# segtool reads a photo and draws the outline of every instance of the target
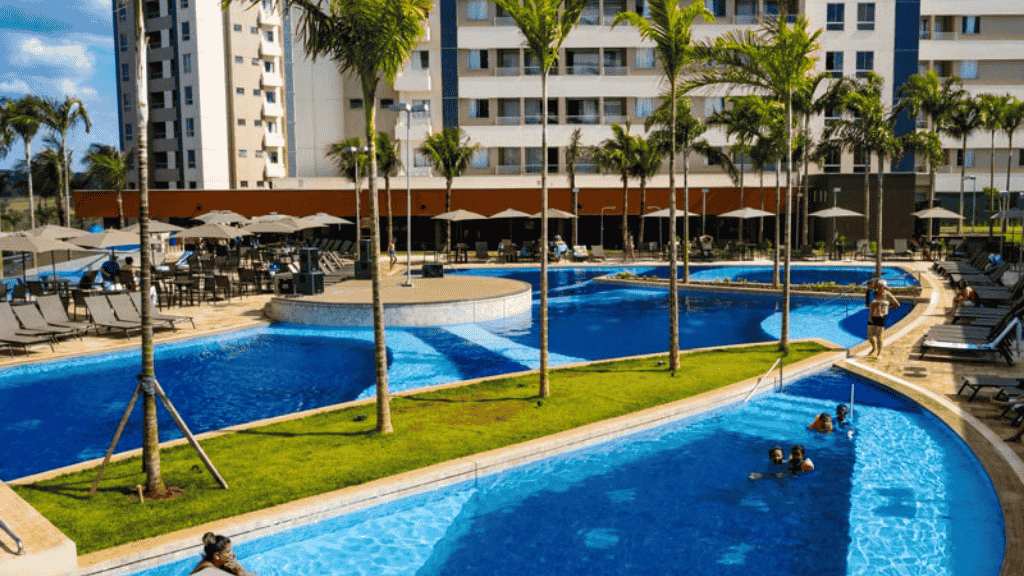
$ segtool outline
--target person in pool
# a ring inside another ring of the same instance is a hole
[[[243,568],[233,553],[230,539],[226,536],[218,535],[209,532],[203,535],[202,541],[204,545],[204,557],[190,574],[196,574],[208,568],[215,568],[230,574],[238,576],[255,576]]]
[[[788,462],[789,469],[793,474],[797,474],[801,472],[814,470],[814,465],[810,458],[806,457],[804,449],[801,445],[797,444],[792,447]]]
[[[770,470],[767,474],[773,476],[780,478],[789,475],[785,468],[786,464],[784,460],[784,453],[781,447],[776,445],[769,450],[769,460],[771,465]],[[758,472],[752,472],[749,476],[749,480],[757,480],[763,478],[766,474]]]
[[[807,428],[810,430],[816,431],[824,433],[829,433],[833,431],[834,427],[832,419],[830,415],[826,413],[820,413],[815,419]]]

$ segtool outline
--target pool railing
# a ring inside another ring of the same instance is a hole
[[[13,539],[17,546],[16,555],[23,555],[25,554],[23,542],[11,528],[0,518],[0,528],[5,532]]]
[[[762,376],[758,378],[758,379],[748,392],[744,398],[742,403],[747,403],[753,394],[760,386],[763,381],[767,379],[768,375],[780,364],[782,357],[780,356]],[[779,383],[780,389],[782,385],[782,372],[780,368]]]

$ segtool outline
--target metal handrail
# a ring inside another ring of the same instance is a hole
[[[754,385],[748,392],[743,401],[744,403],[748,402],[750,398],[756,390],[760,385],[782,360],[782,356],[775,361],[772,365],[757,381]]]
[[[22,541],[6,523],[0,518],[0,528],[10,536],[14,540],[17,545],[17,555],[24,555],[24,546]]]

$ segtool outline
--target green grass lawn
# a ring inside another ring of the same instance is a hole
[[[13,489],[76,543],[79,555],[327,492],[489,450],[499,448],[699,394],[763,373],[778,356],[775,344],[684,354],[676,378],[657,362],[668,357],[608,362],[550,372],[552,396],[539,400],[535,375],[507,378],[392,399],[393,434],[375,433],[375,405],[358,406],[208,439],[202,445],[231,488],[221,490],[187,444],[161,451],[163,478],[167,484],[184,487],[184,495],[173,501],[137,503],[126,497],[127,489],[146,482],[138,457],[110,464],[94,500],[85,499],[97,470],[92,469]],[[785,363],[790,364],[826,350],[814,342],[794,343]],[[355,421],[363,413],[367,419]]]

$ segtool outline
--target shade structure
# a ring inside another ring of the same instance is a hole
[[[298,229],[290,224],[282,221],[260,221],[253,222],[242,227],[242,230],[252,233],[276,233],[289,234],[297,232]]]
[[[183,227],[171,224],[153,220],[149,224],[148,232],[151,234],[174,232],[180,232],[186,229]],[[123,229],[126,232],[137,234],[139,232],[140,224],[134,224]]]
[[[642,215],[643,218],[667,218],[671,217],[669,208],[662,209]],[[682,217],[691,216],[694,214],[689,213],[685,210],[681,209],[676,209],[676,218]]]
[[[212,211],[194,218],[208,224],[223,224],[244,223],[249,221],[249,219],[235,212],[226,210]]]
[[[327,224],[300,219],[292,217],[287,217],[271,221],[275,223],[280,223],[291,226],[298,231],[313,228],[327,227]]]
[[[193,228],[187,229],[178,235],[183,238],[199,238],[222,239],[231,239],[251,235],[251,232],[230,226],[215,223],[201,225]]]
[[[924,219],[933,219],[937,218],[942,219],[958,219],[962,220],[964,217],[958,213],[939,207],[934,207],[911,213],[911,215]]]
[[[281,214],[275,212],[271,212],[271,213],[264,215],[254,217],[249,220],[252,222],[256,222],[273,221],[285,219],[295,219],[295,217],[289,215]]]
[[[565,219],[574,219],[577,217],[573,214],[556,208],[548,208],[547,213],[548,218]],[[543,213],[539,212],[530,216],[531,218],[540,219],[542,214]]]
[[[25,253],[39,253],[60,250],[81,250],[80,246],[56,239],[37,236],[32,236],[20,234],[11,234],[0,238],[0,251],[5,251]]]
[[[807,215],[811,216],[823,218],[850,217],[863,217],[863,214],[850,210],[838,207],[830,208],[810,213]]]
[[[521,211],[510,208],[506,209],[490,216],[491,219],[508,218],[531,218],[531,215]]]
[[[88,233],[84,230],[48,224],[31,229],[25,231],[25,235],[36,236],[61,240],[81,236]]]
[[[139,236],[123,230],[113,229],[108,229],[101,232],[91,234],[87,234],[69,239],[70,243],[83,247],[98,248],[109,248],[119,246],[132,245],[136,245],[140,244]]]
[[[353,222],[339,217],[321,212],[315,214],[306,216],[300,219],[305,221],[316,222],[327,225],[354,224]]]
[[[1024,219],[1024,209],[1016,208],[1006,210],[997,212],[992,215],[989,219],[1000,219],[1004,218],[1009,219]]]
[[[718,215],[718,217],[747,219],[751,218],[766,217],[771,217],[775,216],[775,213],[748,207],[743,208],[731,211]]]
[[[487,219],[487,217],[477,213],[462,209],[458,209],[450,212],[443,213],[433,217],[431,219],[454,221],[479,220]]]

